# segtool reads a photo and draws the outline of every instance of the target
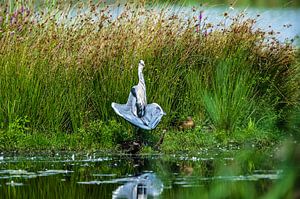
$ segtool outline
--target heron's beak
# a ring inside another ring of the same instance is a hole
[[[139,63],[140,64],[143,66],[145,66],[144,63],[143,59],[142,61],[141,59]]]

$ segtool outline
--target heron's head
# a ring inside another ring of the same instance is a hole
[[[139,63],[139,69],[143,70],[141,69],[143,69],[145,65],[143,60],[140,60]]]

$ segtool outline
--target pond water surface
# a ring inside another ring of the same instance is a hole
[[[229,19],[235,17],[242,13],[244,14],[244,19],[255,19],[256,22],[253,28],[256,29],[260,29],[267,32],[274,31],[273,37],[274,36],[281,42],[290,42],[292,39],[295,40],[294,44],[298,46],[300,45],[299,34],[300,36],[300,28],[299,24],[300,14],[300,8],[271,8],[241,7],[219,6],[210,6],[194,7],[196,9],[192,13],[193,7],[182,7],[175,6],[170,9],[172,13],[178,13],[181,17],[186,18],[193,16],[199,18],[200,12],[202,12],[202,20],[201,24],[203,27],[204,23],[210,23],[216,27],[218,26],[216,25],[222,23],[228,26],[233,22]],[[243,18],[237,17],[241,20]],[[226,18],[224,15],[226,12]]]
[[[167,12],[170,15],[176,14],[185,19],[193,17],[199,18],[200,12],[202,13],[202,17],[201,26],[206,26],[204,25],[210,23],[215,26],[212,30],[218,27],[218,24],[222,23],[228,26],[233,22],[228,18],[233,18],[244,12],[244,19],[255,19],[256,22],[253,28],[256,29],[260,29],[267,32],[273,32],[272,36],[276,37],[280,42],[289,42],[294,39],[293,45],[300,46],[300,41],[299,37],[300,33],[300,27],[298,23],[300,16],[300,8],[297,7],[293,8],[267,8],[245,7],[214,6],[199,6],[195,5],[195,7],[189,6],[180,6],[175,5],[167,7]],[[121,7],[112,7],[109,14],[112,14],[112,18],[115,19],[125,10]],[[75,13],[77,13],[76,9],[71,9],[69,15],[74,17]],[[161,12],[161,7],[155,7],[158,13]],[[224,17],[224,13],[226,13],[226,17]]]
[[[136,156],[121,154],[87,153],[74,153],[70,152],[22,154],[0,154],[0,198],[65,198],[163,198],[257,198],[266,194],[285,176],[284,171],[279,160],[273,157],[273,153],[264,153],[257,151],[242,151],[238,150],[230,151],[223,149],[210,151],[204,150],[194,155],[160,155],[162,154]]]

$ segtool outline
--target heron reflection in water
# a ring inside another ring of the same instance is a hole
[[[113,193],[113,199],[125,198],[128,199],[147,199],[148,196],[152,198],[158,196],[162,193],[163,189],[163,184],[160,179],[158,179],[154,173],[146,173],[139,176],[133,178],[129,178],[127,183],[117,188]]]
[[[138,75],[139,81],[137,85],[133,86],[131,90],[126,104],[118,104],[113,102],[111,106],[117,114],[132,124],[142,129],[151,130],[155,128],[161,120],[162,116],[166,114],[162,109],[157,103],[147,104],[146,91],[146,87],[143,73],[143,69],[145,65],[143,60],[140,60],[138,68]]]

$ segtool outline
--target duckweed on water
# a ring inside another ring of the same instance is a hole
[[[4,159],[0,161],[1,166],[0,175],[1,197],[6,198],[59,198],[63,196],[67,198],[120,198],[124,195],[131,196],[135,194],[134,185],[139,184],[144,184],[149,198],[154,195],[163,198],[200,198],[238,198],[273,198],[298,198],[297,179],[299,179],[299,146],[283,144],[281,149],[271,150],[234,150],[227,151],[211,150],[207,153],[201,153],[190,155],[185,154],[163,155],[111,155],[96,152],[91,154],[68,152],[59,152],[55,154],[29,153],[24,154],[16,153],[4,153]]]
[[[243,13],[236,16],[224,15],[226,23],[212,24],[206,23],[205,18],[199,19],[199,12],[191,7],[192,16],[182,17],[179,12],[171,12],[167,6],[146,6],[142,3],[119,5],[112,5],[100,3],[57,4],[46,7],[18,3],[14,4],[0,4],[0,13],[0,148],[9,149],[41,148],[46,149],[91,149],[95,148],[110,149],[127,140],[134,139],[134,129],[115,115],[110,105],[112,101],[126,101],[129,89],[136,83],[137,63],[141,58],[146,62],[145,73],[149,102],[156,102],[161,105],[167,114],[157,130],[149,133],[147,138],[150,145],[156,142],[162,129],[168,129],[175,139],[166,136],[165,141],[173,145],[185,139],[199,147],[207,145],[205,139],[201,139],[202,133],[211,132],[211,143],[222,141],[227,145],[231,142],[240,142],[242,138],[253,137],[262,145],[270,143],[278,137],[280,129],[295,131],[300,126],[296,119],[299,115],[299,63],[296,50],[291,43],[280,43],[272,32],[266,32],[254,28],[255,19],[246,19]],[[192,116],[196,122],[196,127],[189,138],[176,130],[176,123],[187,116]]]

